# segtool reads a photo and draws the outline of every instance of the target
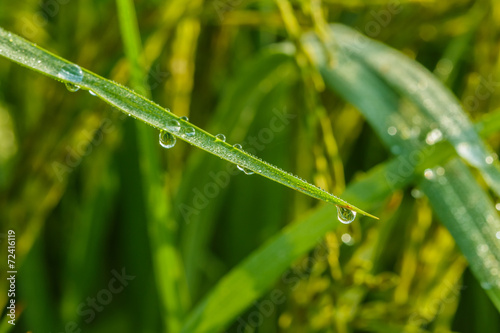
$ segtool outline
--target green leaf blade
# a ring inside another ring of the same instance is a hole
[[[228,143],[218,140],[214,136],[173,114],[146,98],[119,84],[103,78],[83,68],[83,81],[76,83],[82,88],[93,91],[96,95],[111,105],[144,122],[158,129],[168,131],[180,139],[230,162],[243,167],[274,181],[310,196],[348,209],[369,217],[376,218],[372,215],[317,187],[254,156],[234,147]],[[22,65],[40,72],[60,81],[59,72],[66,65],[71,64],[31,43],[0,28],[0,54]],[[169,126],[169,122],[178,122],[182,125],[180,131],[172,131]],[[195,134],[191,136],[183,135],[182,130],[187,127],[195,128]]]

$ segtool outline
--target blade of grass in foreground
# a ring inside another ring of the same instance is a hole
[[[74,90],[75,86],[91,91],[105,101],[126,113],[154,127],[168,132],[177,137],[219,157],[307,195],[336,205],[340,207],[374,218],[376,217],[315,186],[260,159],[244,151],[225,142],[225,137],[219,135],[215,136],[201,129],[173,114],[153,102],[125,87],[97,75],[50,53],[20,37],[6,31],[0,27],[0,55],[29,68],[66,83],[69,88]]]

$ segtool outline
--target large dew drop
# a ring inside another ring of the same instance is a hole
[[[185,127],[182,132],[182,134],[189,137],[194,136],[196,132],[194,128],[192,127]]]
[[[64,66],[63,66],[61,70],[59,72],[57,76],[63,80],[68,81],[71,83],[76,84],[82,82],[83,78],[83,72],[81,68],[77,65],[72,64],[68,64]]]
[[[224,134],[218,134],[215,136],[216,140],[218,140],[224,142],[225,142],[226,138]]]
[[[346,208],[339,206],[337,206],[337,212],[338,218],[340,222],[345,224],[349,224],[354,220],[356,216],[356,212],[350,210]]]
[[[168,149],[174,147],[176,143],[176,138],[171,133],[161,130],[159,136],[159,142],[161,146]]]
[[[179,131],[181,127],[179,122],[176,120],[171,120],[167,122],[167,128],[170,130],[174,132],[178,132]]]

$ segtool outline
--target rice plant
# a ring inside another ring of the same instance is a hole
[[[497,36],[499,4],[464,0],[450,5],[433,1],[232,1],[100,2],[52,1],[0,4],[0,243],[3,260],[0,302],[3,306],[1,332],[500,332],[500,206],[499,136]]]

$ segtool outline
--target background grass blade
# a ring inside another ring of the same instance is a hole
[[[451,94],[428,74],[424,74],[421,67],[408,61],[394,61],[395,51],[377,44],[378,59],[392,59],[391,74],[387,74],[383,67],[375,69],[366,52],[358,52],[354,57],[341,58],[341,65],[331,68],[326,65],[321,54],[316,53],[318,62],[327,83],[362,111],[385,143],[408,164],[406,168],[390,174],[386,174],[387,181],[393,186],[402,181],[409,174],[419,171],[418,177],[424,177],[423,169],[414,169],[418,161],[434,152],[436,148],[435,144],[426,142],[429,134],[436,127],[446,133],[451,130],[449,121],[444,119],[458,117],[455,124],[459,129],[454,129],[452,142],[459,151],[458,145],[465,142],[473,148],[483,162],[473,165],[479,168],[493,191],[496,184],[497,168],[485,162],[487,155],[485,145],[466,116],[458,109],[441,109],[442,118],[436,119],[433,111],[424,108],[452,99]],[[448,167],[438,165],[436,169],[425,169],[426,178],[436,177],[444,180],[441,186],[423,185],[423,190],[431,199],[444,196],[449,198],[449,202],[440,201],[441,220],[454,236],[464,255],[468,260],[477,279],[485,286],[490,286],[487,293],[498,308],[499,291],[491,281],[499,281],[499,260],[496,256],[480,257],[477,252],[477,248],[483,246],[498,254],[495,236],[499,229],[498,218],[493,206],[482,189],[470,179],[464,184],[460,184],[462,177],[468,177],[459,161],[450,164],[450,173],[456,177],[441,178],[439,174],[446,174]],[[407,88],[411,86],[417,86],[423,76],[432,82],[433,89],[425,89],[421,94],[426,100],[425,105],[420,97],[413,101],[420,103],[418,108],[408,102],[413,100],[412,94]],[[338,39],[340,48],[347,48],[351,40],[358,38],[365,41],[362,45],[367,48],[373,43],[343,27],[332,29],[341,35],[346,33],[349,37],[344,36]],[[394,89],[395,72],[400,73],[404,71],[414,71],[414,76],[405,77],[405,88]],[[481,201],[481,208],[467,215],[456,215],[456,211],[471,210],[470,201]],[[452,199],[450,193],[458,190],[471,196]],[[321,52],[312,36],[308,41],[317,52]],[[418,127],[419,133],[411,134],[417,116],[419,120]],[[346,86],[345,82],[356,81],[356,85]],[[431,201],[437,210],[438,205],[437,201]],[[475,221],[484,221],[479,226]],[[445,138],[452,135],[448,133]]]
[[[398,93],[412,101],[433,124],[437,125],[446,139],[453,144],[458,154],[471,165],[479,170],[491,189],[500,197],[500,167],[498,161],[493,160],[491,149],[484,144],[474,130],[459,101],[442,83],[421,65],[409,59],[400,53],[382,44],[369,39],[342,25],[332,25],[332,33],[336,36],[342,61],[348,61],[351,57],[360,61],[380,76]],[[357,43],[352,43],[353,39]]]
[[[183,331],[187,332],[196,331],[217,332],[228,326],[232,319],[239,315],[255,301],[266,294],[294,260],[313,248],[322,238],[325,234],[338,226],[337,222],[333,217],[336,211],[330,206],[323,206],[283,230],[253,253],[224,277],[212,292],[204,298],[187,318]],[[419,178],[416,172],[412,172],[400,182],[394,185],[387,181],[387,175],[398,173],[402,168],[406,167],[407,162],[402,159],[395,159],[376,167],[346,189],[344,196],[349,200],[361,202],[367,207],[372,208],[383,205],[395,190],[403,188]],[[445,152],[453,149],[448,146],[440,145],[426,161],[424,165],[419,165],[414,169],[421,170],[438,165],[443,165],[456,162],[447,162],[453,155]],[[500,121],[490,123],[490,119],[500,112],[497,112],[476,124],[476,128],[483,128],[486,124],[490,124],[492,131],[500,131]],[[230,309],[229,313],[220,311],[221,306],[226,306]],[[261,274],[253,276],[250,272],[258,269]],[[469,196],[475,197],[477,189],[473,189]],[[427,182],[428,186],[437,185],[439,182]],[[452,227],[456,230],[451,233],[460,232],[460,228]],[[451,206],[456,210],[458,202]],[[432,192],[436,196],[444,193]],[[232,297],[236,293],[242,297]],[[436,206],[444,200],[449,200],[442,198]],[[272,261],[263,259],[273,257]],[[489,283],[490,288],[495,284]],[[371,191],[364,191],[369,187]],[[456,222],[446,219],[445,221]]]
[[[152,257],[159,297],[164,310],[163,315],[166,330],[173,332],[179,331],[185,313],[189,307],[189,296],[182,262],[176,246],[177,232],[178,228],[175,221],[171,218],[172,211],[166,189],[162,182],[159,151],[151,143],[151,138],[156,138],[157,132],[141,123],[136,122],[141,174],[144,178],[143,183],[150,185],[143,189],[146,194],[147,220],[149,235],[151,242]],[[140,56],[142,52],[141,44],[133,2],[129,0],[117,0],[120,24],[122,36],[130,66],[131,86],[145,96],[151,96],[149,89],[145,84],[146,74],[140,65]]]

